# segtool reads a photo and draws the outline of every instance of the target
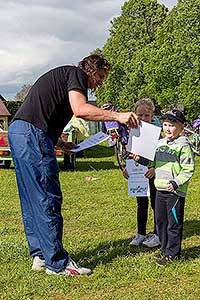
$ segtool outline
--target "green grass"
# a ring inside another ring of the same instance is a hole
[[[144,300],[164,300],[200,299],[200,237],[200,217],[199,182],[200,158],[196,158],[196,170],[190,185],[186,202],[182,258],[179,262],[174,262],[165,268],[156,267],[153,257],[155,250],[150,250],[142,247],[136,248],[130,248],[129,243],[136,230],[136,200],[127,196],[127,182],[122,176],[112,155],[112,150],[104,146],[98,146],[86,151],[87,158],[78,159],[76,172],[61,172],[60,177],[63,194],[63,206],[64,228],[63,241],[64,245],[74,260],[85,266],[93,268],[93,275],[76,277],[48,276],[43,272],[38,273],[31,271],[32,260],[30,259],[21,219],[21,214],[15,179],[14,169],[6,170],[0,168],[0,180],[1,184],[0,197],[0,281],[0,299],[17,300],[39,300],[43,299],[54,300],[74,299],[83,300],[137,299]],[[152,231],[153,223],[151,210],[149,210],[148,231]],[[86,176],[98,177],[98,180],[89,182],[85,180]]]

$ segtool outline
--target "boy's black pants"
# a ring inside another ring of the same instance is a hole
[[[173,193],[162,191],[157,191],[156,197],[155,212],[156,222],[158,233],[159,238],[161,243],[161,250],[166,256],[179,257],[181,253],[181,245],[183,228],[184,208],[185,198],[178,196]],[[178,225],[175,218],[172,212],[172,209],[175,204],[176,213],[178,221]]]

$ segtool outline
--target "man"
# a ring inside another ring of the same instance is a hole
[[[127,124],[131,127],[137,127],[138,123],[136,115],[132,112],[124,113],[112,112],[100,109],[87,103],[87,89],[94,90],[104,82],[110,70],[110,64],[100,55],[93,54],[80,61],[78,67],[74,66],[62,66],[54,69],[41,76],[35,83],[30,90],[24,102],[16,114],[9,128],[9,141],[16,172],[16,176],[21,204],[23,221],[30,254],[33,258],[32,270],[40,270],[46,267],[46,274],[53,274],[74,275],[91,274],[91,269],[80,267],[69,257],[67,252],[63,247],[62,241],[63,221],[61,211],[62,195],[58,175],[59,171],[54,151],[54,145],[56,144],[63,150],[68,151],[76,145],[65,142],[59,138],[65,126],[71,118],[73,114],[78,117],[88,120],[97,121],[116,121]]]

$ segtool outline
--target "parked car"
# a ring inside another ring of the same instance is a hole
[[[8,131],[0,131],[0,167],[5,168],[10,168],[12,160],[11,153],[8,142]],[[64,154],[62,150],[58,150],[55,146],[55,151],[56,157],[58,162],[64,161]]]
[[[12,159],[11,156],[10,149],[8,143],[8,132],[6,131],[0,131],[0,166],[5,168],[9,168],[11,164]]]
[[[66,141],[72,142],[76,144],[80,142],[81,141],[80,139],[84,137],[88,137],[89,135],[87,131],[87,126],[85,129],[83,125],[84,124],[83,120],[73,118],[71,122],[67,125],[62,134],[62,139]],[[0,131],[0,167],[6,168],[10,168],[12,160],[11,153],[9,146],[8,139],[8,131]],[[58,162],[63,162],[63,170],[72,171],[74,171],[76,166],[76,154],[72,154],[70,155],[66,154],[55,146],[55,154]],[[83,153],[79,153],[79,158],[80,156]]]

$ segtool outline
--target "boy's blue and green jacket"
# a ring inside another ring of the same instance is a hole
[[[192,176],[194,172],[194,156],[190,146],[190,141],[185,136],[181,136],[176,139],[172,141],[168,141],[164,138],[159,141],[156,151],[155,158],[154,162],[151,162],[150,165],[155,167],[156,176],[155,177],[155,186],[157,190],[167,191],[167,185],[170,181],[173,185],[175,190],[175,193],[182,197],[185,197],[187,190],[189,181]]]

